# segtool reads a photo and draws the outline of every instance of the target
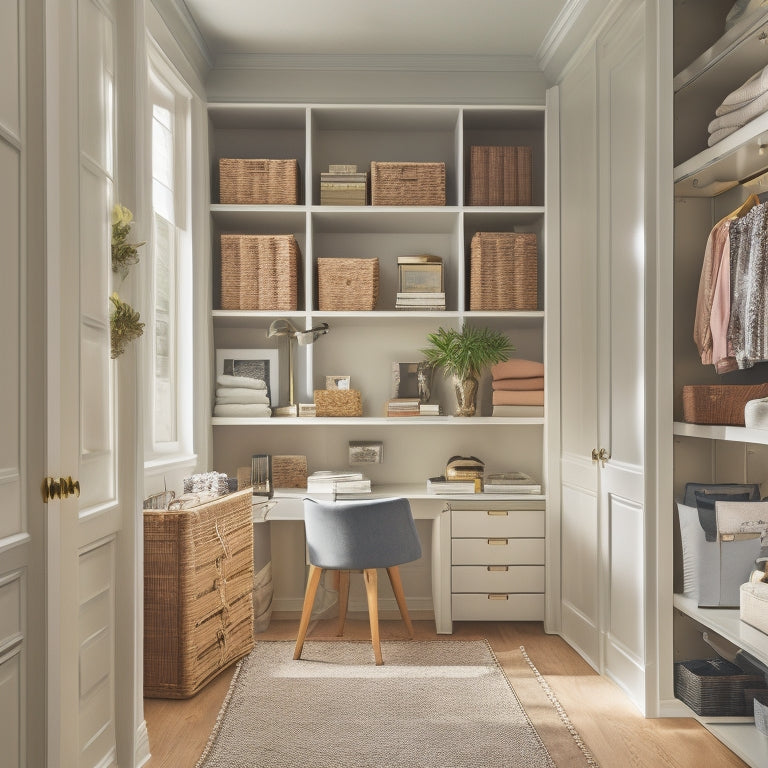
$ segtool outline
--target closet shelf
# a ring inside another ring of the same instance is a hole
[[[764,113],[713,146],[701,152],[675,167],[673,176],[676,196],[699,197],[713,197],[768,169],[768,113]]]
[[[212,417],[211,422],[213,426],[274,426],[279,427],[306,426],[386,426],[405,427],[414,426],[421,427],[430,426],[443,427],[447,425],[452,427],[517,426],[544,425],[544,417],[468,417],[436,416],[414,417],[270,417],[266,418]]]
[[[752,429],[736,426],[714,425],[701,425],[682,422],[674,422],[673,435],[745,443],[768,444],[768,430]]]

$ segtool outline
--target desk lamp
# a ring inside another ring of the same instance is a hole
[[[267,338],[275,336],[288,338],[289,358],[289,408],[293,410],[293,415],[297,415],[298,408],[294,401],[294,379],[293,343],[294,339],[299,346],[306,346],[313,343],[321,336],[328,332],[329,328],[327,322],[303,331],[299,330],[287,319],[279,319],[272,322],[267,333]]]

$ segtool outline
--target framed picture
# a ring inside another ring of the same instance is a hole
[[[383,442],[379,441],[349,441],[348,445],[349,449],[349,465],[360,464],[383,463]]]
[[[326,390],[350,390],[351,377],[348,375],[334,375],[332,376],[326,376]]]
[[[399,285],[399,292],[404,293],[418,292],[423,293],[439,293],[444,291],[443,272],[443,266],[441,257],[427,255],[398,257]]]
[[[216,349],[216,375],[231,375],[263,380],[266,384],[271,407],[277,407],[279,399],[279,384],[278,353],[277,349]]]
[[[392,362],[391,398],[417,398],[425,404],[430,398],[434,367],[429,363],[423,360],[422,362]]]

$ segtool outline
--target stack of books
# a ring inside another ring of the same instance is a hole
[[[399,289],[396,298],[396,309],[415,310],[429,310],[444,311],[446,307],[443,279],[443,266],[441,257],[427,254],[398,257]]]
[[[421,416],[437,416],[442,415],[442,410],[440,404],[436,403],[420,403],[419,410]]]
[[[361,473],[355,472],[321,470],[315,472],[307,477],[307,493],[326,493],[340,495],[349,494],[353,495],[371,493],[371,481]]]
[[[541,484],[535,482],[531,476],[522,472],[506,472],[486,475],[484,482],[484,493],[523,494],[541,494]]]
[[[471,480],[447,480],[445,476],[428,478],[427,483],[427,492],[431,494],[442,494],[447,495],[480,493],[482,490],[482,480],[479,478]]]
[[[321,172],[320,193],[320,205],[343,205],[347,206],[366,205],[368,201],[368,172],[358,172],[358,165],[335,165],[331,164],[328,172]]]
[[[386,401],[385,410],[385,416],[390,417],[398,417],[417,416],[421,415],[421,404],[419,398],[393,398]]]

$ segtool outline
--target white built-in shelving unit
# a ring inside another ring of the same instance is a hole
[[[711,226],[742,202],[749,193],[765,191],[758,177],[768,170],[768,114],[761,115],[712,147],[707,147],[707,126],[724,97],[768,63],[768,15],[764,10],[745,18],[724,34],[715,33],[679,16],[675,19],[675,49],[688,51],[691,57],[675,78],[675,158],[674,351],[675,422],[673,428],[675,451],[675,496],[680,499],[686,482],[762,482],[768,479],[768,431],[729,426],[687,424],[682,421],[681,392],[684,384],[751,383],[768,379],[764,365],[719,377],[711,366],[702,366],[692,336],[698,286],[705,245]],[[674,598],[675,616],[675,661],[715,653],[702,642],[703,632],[723,638],[768,664],[768,636],[740,621],[738,609],[699,608],[694,601],[677,593]],[[752,767],[768,765],[768,738],[758,732],[751,718],[696,718]],[[713,1],[707,15],[722,22],[731,4]],[[687,11],[699,15],[701,8]]]
[[[462,106],[211,103],[208,108],[211,183],[212,323],[215,349],[278,349],[280,364],[280,403],[287,403],[287,341],[266,337],[271,321],[285,317],[304,329],[326,321],[330,331],[313,344],[295,349],[295,402],[312,403],[314,390],[325,388],[325,375],[350,375],[352,388],[362,391],[362,417],[314,418],[212,418],[214,461],[222,472],[247,464],[252,453],[306,454],[309,470],[347,467],[349,440],[381,440],[384,444],[384,462],[364,467],[375,491],[398,488],[416,502],[448,504],[448,498],[426,494],[426,478],[444,473],[445,463],[453,455],[475,455],[484,460],[488,472],[519,469],[541,480],[545,493],[535,496],[475,494],[464,503],[496,510],[516,499],[543,510],[548,486],[547,444],[551,442],[546,415],[516,418],[492,416],[490,372],[484,374],[478,399],[478,415],[468,418],[453,417],[456,401],[450,381],[438,373],[434,377],[432,402],[440,401],[444,417],[386,418],[385,402],[391,395],[391,363],[421,360],[428,334],[440,327],[485,326],[507,333],[519,357],[545,361],[556,358],[557,308],[548,306],[548,288],[547,225],[547,177],[548,115],[546,106]],[[294,312],[220,310],[220,234],[221,233],[293,234],[301,251],[298,306]],[[534,311],[470,311],[469,306],[470,241],[478,231],[535,232],[538,244],[538,302]],[[446,163],[446,206],[320,206],[320,175],[332,163],[354,164],[367,171],[372,161]],[[532,147],[532,205],[516,207],[474,207],[466,204],[470,148],[474,145],[528,145]],[[297,205],[223,205],[218,201],[218,160],[223,157],[298,158],[301,191]],[[380,267],[379,298],[374,311],[321,311],[317,302],[316,268],[317,258],[378,257]],[[422,253],[443,257],[446,311],[397,311],[397,256]],[[545,415],[556,400],[557,377],[546,378]]]

